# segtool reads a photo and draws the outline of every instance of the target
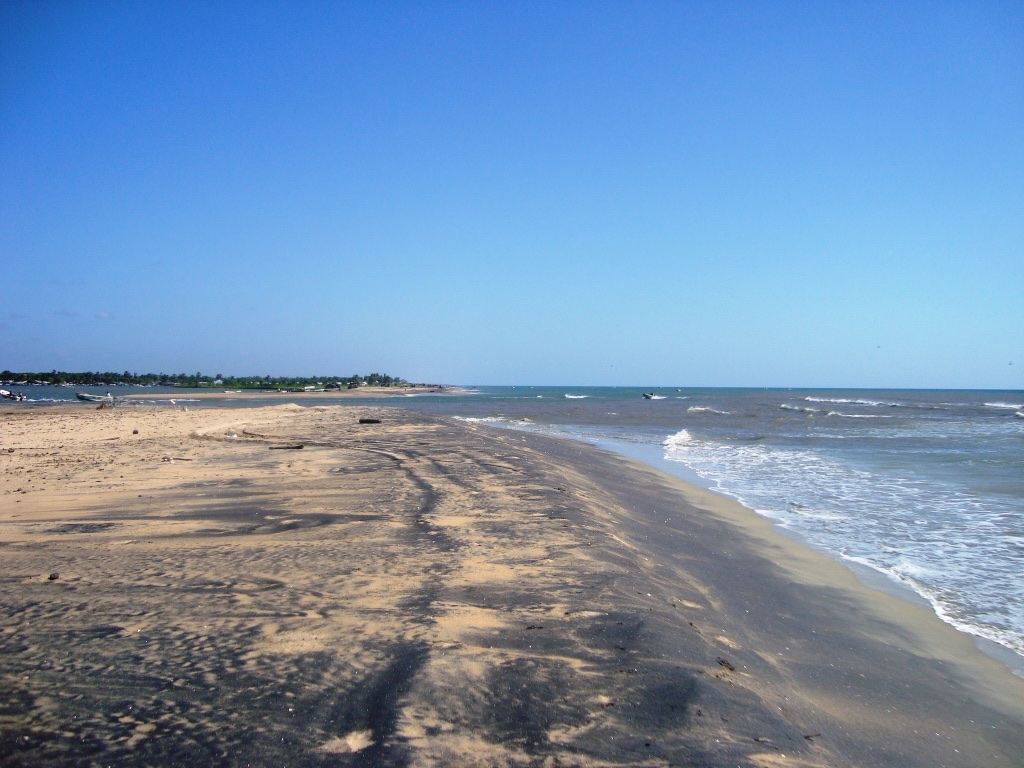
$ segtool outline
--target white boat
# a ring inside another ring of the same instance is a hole
[[[114,398],[109,392],[104,396],[99,396],[86,393],[76,393],[77,400],[88,402],[113,402]]]

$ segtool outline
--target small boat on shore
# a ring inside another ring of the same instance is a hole
[[[113,402],[114,398],[109,392],[104,396],[99,396],[86,393],[76,393],[77,400],[88,402]]]

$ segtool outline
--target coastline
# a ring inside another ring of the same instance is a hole
[[[411,396],[430,394],[457,394],[463,391],[455,386],[424,386],[394,387],[362,387],[355,389],[342,389],[313,392],[299,391],[222,391],[213,392],[191,390],[181,393],[139,393],[135,392],[118,397],[125,400],[188,400],[192,399],[207,400],[262,400],[276,398],[286,399],[315,400],[380,398]]]
[[[943,620],[928,599],[915,591],[911,586],[895,580],[886,574],[855,560],[844,558],[829,550],[816,546],[799,533],[779,524],[776,520],[753,509],[728,494],[716,489],[709,483],[683,464],[662,458],[664,451],[659,447],[645,446],[610,440],[601,440],[593,444],[612,452],[679,479],[684,483],[694,486],[736,504],[770,524],[770,528],[776,535],[790,540],[800,546],[825,555],[834,563],[848,570],[855,576],[862,586],[928,610],[943,624],[970,638],[979,651],[1000,663],[1018,677],[1024,680],[1024,657],[1007,647]]]
[[[841,564],[788,538],[751,509],[638,462],[585,444],[384,408],[279,406],[246,409],[4,410],[1,546],[9,565],[2,605],[13,620],[0,637],[8,668],[3,681],[14,704],[0,719],[0,735],[19,765],[71,764],[88,750],[130,765],[172,758],[199,760],[227,751],[229,764],[286,755],[290,764],[530,764],[547,758],[569,764],[824,765],[1013,765],[1024,749],[1024,684],[927,609],[865,587]]]

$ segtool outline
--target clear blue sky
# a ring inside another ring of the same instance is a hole
[[[120,370],[274,375],[385,372],[415,380],[454,383],[799,386],[1024,387],[1024,6],[1021,2],[395,3],[125,2],[4,2],[0,7],[0,370]]]

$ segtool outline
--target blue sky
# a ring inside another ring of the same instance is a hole
[[[1024,6],[1020,3],[298,3],[7,2],[0,9],[0,368],[214,372],[266,375],[385,372],[415,380],[452,383],[1024,388]]]

